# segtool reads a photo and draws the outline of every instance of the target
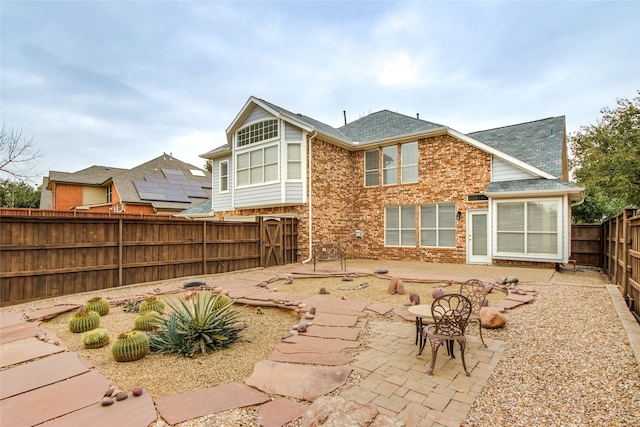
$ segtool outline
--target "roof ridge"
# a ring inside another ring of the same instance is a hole
[[[549,120],[558,118],[562,118],[566,116],[563,115],[561,116],[552,116],[545,118],[514,124],[502,126],[470,132],[466,135],[471,135],[471,134],[489,131],[491,131],[518,126],[530,124]]]

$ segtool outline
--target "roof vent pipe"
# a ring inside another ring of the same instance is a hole
[[[343,110],[344,124],[345,125],[347,125],[346,110]]]
[[[417,119],[421,118],[419,117],[419,113],[416,113],[416,114]]]

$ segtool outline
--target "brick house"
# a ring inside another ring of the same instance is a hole
[[[313,242],[340,242],[346,247],[348,258],[389,259],[460,263],[567,263],[570,251],[571,205],[583,201],[584,190],[568,183],[565,117],[554,117],[465,135],[445,126],[385,110],[368,115],[337,129],[303,115],[294,113],[251,96],[227,129],[227,143],[200,156],[212,161],[212,200],[181,215],[221,220],[252,219],[259,217],[299,217],[299,246],[302,259],[308,259]]]
[[[131,169],[127,169],[99,166],[92,166],[73,173],[53,171],[43,181],[40,209],[67,210],[81,210],[99,212],[121,212],[141,214],[173,215],[211,198],[211,174],[206,170],[181,161],[168,154],[164,154]]]

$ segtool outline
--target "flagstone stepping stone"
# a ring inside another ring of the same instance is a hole
[[[393,307],[387,304],[375,303],[371,303],[367,305],[366,309],[375,312],[375,313],[383,315],[393,310]]]
[[[8,343],[10,342],[28,338],[35,337],[38,332],[42,332],[38,322],[21,322],[10,326],[4,327],[0,330],[0,344]]]
[[[106,410],[100,403],[96,403],[63,416],[44,423],[43,427],[93,426],[113,426],[146,427],[155,422],[158,418],[152,398],[148,393],[144,393],[140,396],[135,398],[130,398],[119,401],[112,405]]]
[[[77,309],[83,307],[84,304],[61,304],[50,307],[42,309],[32,311],[25,313],[26,317],[30,319],[43,320],[48,320],[54,318],[60,314]]]
[[[506,309],[512,309],[519,306],[524,304],[523,302],[514,300],[505,299],[505,300],[499,302],[495,304],[495,307]]]
[[[3,427],[18,426],[34,426],[44,422],[67,414],[84,407],[100,402],[109,383],[105,378],[95,371],[89,371],[81,375],[24,393],[2,400],[2,410],[0,414],[0,423]]]
[[[347,354],[335,352],[331,353],[309,353],[305,352],[287,353],[275,349],[266,359],[276,362],[295,363],[315,365],[336,366],[346,365],[354,359]]]
[[[302,301],[310,306],[315,306],[319,312],[320,311],[337,314],[351,314],[362,313],[366,308],[368,304],[367,302],[359,300],[354,297],[354,299],[342,299],[329,296],[316,295],[314,296],[308,297]]]
[[[361,342],[326,338],[311,337],[302,335],[296,335],[281,341],[276,347],[276,349],[284,353],[300,353],[305,352],[326,353],[339,352],[347,348],[355,348],[359,346]]]
[[[314,321],[315,325],[352,327],[356,325],[358,321],[358,316],[323,313],[321,312],[316,314]]]
[[[310,405],[306,403],[303,403],[288,399],[280,398],[261,405],[258,410],[261,427],[280,427],[286,423],[294,420],[302,416]]]
[[[202,416],[237,408],[261,404],[270,400],[269,396],[257,390],[239,382],[235,382],[203,390],[159,398],[155,400],[156,407],[161,416],[171,425]]]
[[[64,352],[46,357],[33,362],[20,365],[0,372],[0,399],[3,399],[58,382],[67,378],[76,376],[86,372],[89,370],[88,366],[82,361],[77,353]]]
[[[11,365],[23,362],[37,358],[65,351],[65,349],[61,347],[41,341],[35,338],[28,338],[26,339],[11,342],[0,345],[0,353],[2,356],[0,360],[0,368]]]
[[[0,313],[0,328],[4,328],[13,325],[18,324],[23,322],[22,314],[13,312],[6,312],[4,313]]]
[[[245,384],[255,387],[269,394],[273,394],[311,401],[332,391],[344,384],[349,374],[353,369],[349,366],[320,366],[298,365],[274,362],[269,360],[265,360],[255,364],[253,374],[245,380]]]
[[[401,317],[405,320],[415,322],[416,316],[408,311],[406,308],[396,308],[392,311]]]
[[[336,338],[346,340],[350,340],[354,341],[357,340],[359,335],[362,331],[362,329],[349,327],[327,326],[315,325],[316,324],[307,328],[306,336],[309,336],[321,338]]]
[[[516,294],[511,292],[504,298],[507,300],[518,301],[523,303],[527,303],[531,302],[535,300],[535,296],[526,294],[524,295]]]

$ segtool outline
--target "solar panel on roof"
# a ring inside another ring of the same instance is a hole
[[[133,182],[141,200],[145,200],[164,201],[186,203],[190,202],[189,197],[205,198],[209,197],[201,188],[211,188],[211,184],[188,180],[181,171],[177,170],[163,169],[166,178],[150,176],[145,176],[145,180],[134,180]]]

